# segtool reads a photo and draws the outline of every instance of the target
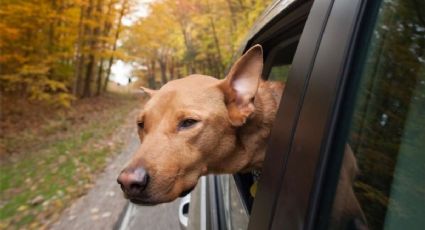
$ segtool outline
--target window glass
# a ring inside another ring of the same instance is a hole
[[[221,175],[220,180],[221,186],[223,190],[222,195],[223,193],[224,209],[224,213],[227,229],[247,229],[249,220],[249,215],[244,205],[234,180],[228,175]]]
[[[411,0],[384,0],[381,5],[371,41],[367,48],[367,58],[361,74],[361,80],[354,110],[346,151],[341,169],[340,178],[332,214],[331,227],[335,229],[351,228],[360,229],[424,229],[425,225],[425,71],[425,1]],[[353,184],[350,180],[356,176]],[[354,191],[354,197],[349,193]]]

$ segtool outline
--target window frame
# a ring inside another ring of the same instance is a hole
[[[265,161],[263,166],[262,175],[259,182],[257,194],[254,203],[251,217],[248,229],[271,229],[274,216],[279,215],[276,211],[278,198],[288,162],[289,152],[292,146],[293,139],[304,99],[305,92],[309,81],[315,57],[318,51],[321,38],[327,19],[328,12],[331,7],[331,1],[321,1],[320,3],[309,1],[299,1],[297,5],[308,4],[313,4],[307,11],[307,20],[303,30],[291,68],[286,85],[285,91],[282,97],[277,114],[275,123],[273,128]],[[262,35],[257,38],[252,39],[251,44],[261,43]]]
[[[363,7],[362,15],[355,40],[352,45],[353,46],[352,59],[347,67],[348,70],[345,84],[341,86],[343,89],[339,96],[339,106],[334,115],[335,122],[334,127],[334,134],[330,136],[331,145],[328,158],[326,161],[327,166],[324,168],[322,185],[316,189],[316,196],[321,198],[317,202],[317,206],[318,213],[313,220],[318,229],[328,229],[329,222],[337,187],[344,154],[345,145],[348,138],[355,105],[355,100],[360,84],[362,71],[366,61],[367,51],[361,48],[368,46],[371,40],[382,0],[378,1],[367,1]]]
[[[358,34],[358,30],[365,6],[365,0],[325,0],[314,2],[306,23],[288,78],[287,86],[281,102],[264,165],[248,229],[280,229],[284,227],[290,229],[314,229],[326,169],[329,158],[336,125],[338,119],[350,67],[350,63],[354,52],[353,48]]]
[[[261,44],[264,52],[265,62],[263,73],[268,74],[273,66],[268,62],[273,61],[271,56],[274,49],[286,42],[288,47],[294,43],[294,39],[301,36],[303,29],[311,8],[313,1],[294,1],[280,12],[278,15],[273,18],[266,24],[261,21],[258,23],[265,26],[250,39],[245,47],[244,51],[248,50],[253,44]],[[247,213],[253,214],[249,211],[252,205],[252,200],[249,200],[250,194],[244,187],[244,183],[250,175],[244,174],[235,174],[234,179],[238,187],[239,193],[244,202]],[[287,120],[280,123],[282,124],[290,124],[295,125],[298,104],[294,102],[293,114],[291,121]],[[302,97],[302,89],[304,84],[300,84],[298,88],[294,87],[295,91],[293,95],[296,95],[300,101]],[[278,5],[280,3],[276,2],[274,6]],[[277,157],[281,157],[281,154],[278,154]],[[264,170],[261,174],[264,175]],[[280,169],[283,167],[276,167]],[[280,1],[283,3],[286,1]],[[265,74],[263,77],[267,77]]]

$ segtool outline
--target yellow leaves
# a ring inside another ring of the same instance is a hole
[[[14,91],[23,86],[25,86],[29,94],[29,99],[32,100],[44,101],[50,104],[65,107],[70,107],[71,103],[75,98],[70,94],[68,88],[65,83],[56,80],[50,79],[46,76],[50,69],[48,66],[38,65],[25,65],[20,69],[19,73],[15,74],[3,75],[0,76],[0,83],[7,87],[2,90],[9,91]]]
[[[224,67],[231,62],[232,56],[239,47],[240,43],[254,22],[271,0],[260,1],[240,0],[223,0],[207,1],[185,0],[164,0],[151,2],[149,6],[149,15],[138,20],[130,28],[124,44],[124,49],[142,65],[149,66],[145,63],[157,62],[160,58],[162,63],[166,62],[171,68],[171,72],[180,77],[194,71],[217,76],[223,75]],[[158,70],[154,65],[150,65],[147,76],[155,75]]]
[[[8,40],[14,40],[18,38],[19,34],[19,30],[15,28],[9,26],[1,21],[0,22],[0,47],[4,44],[3,40],[7,39]]]
[[[0,47],[1,51],[0,60],[0,78],[1,90],[26,96],[33,100],[41,100],[67,107],[74,98],[68,94],[72,87],[74,95],[87,96],[95,95],[86,88],[97,89],[96,95],[101,93],[98,86],[105,86],[109,65],[106,64],[112,56],[116,58],[128,58],[122,52],[116,51],[116,43],[119,38],[119,33],[125,30],[125,27],[120,25],[122,17],[127,13],[129,2],[137,2],[133,0],[114,0],[94,1],[84,0],[62,1],[40,0],[9,0],[0,2]],[[98,66],[103,67],[100,72]],[[92,73],[90,77],[87,73]]]
[[[50,68],[48,66],[44,65],[40,64],[42,65],[25,65],[20,69],[19,74],[20,75],[46,75]]]
[[[26,205],[22,205],[18,207],[17,211],[20,212],[26,211],[28,208],[28,206]]]
[[[72,101],[76,98],[70,94],[65,84],[61,82],[47,79],[42,79],[37,82],[34,82],[30,87],[29,91],[31,96],[30,97],[31,100],[35,100],[44,101],[51,104],[68,108],[70,107]]]

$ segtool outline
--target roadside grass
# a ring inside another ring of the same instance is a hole
[[[101,107],[101,111],[94,111],[88,114],[78,114],[84,116],[83,122],[72,122],[62,117],[56,117],[40,125],[38,133],[46,136],[25,135],[8,139],[15,141],[12,145],[18,145],[25,142],[25,138],[29,138],[30,142],[34,140],[47,140],[41,143],[20,149],[19,155],[8,158],[3,156],[0,163],[0,229],[36,229],[45,228],[57,219],[63,209],[71,204],[72,200],[86,193],[94,181],[95,176],[103,170],[111,156],[115,154],[125,141],[128,132],[123,131],[123,124],[130,122],[126,119],[129,115],[140,103],[136,98],[130,96],[116,95],[109,95],[108,100],[114,101],[113,105]]]

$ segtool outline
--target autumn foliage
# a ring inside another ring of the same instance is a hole
[[[183,77],[193,73],[199,73],[211,75],[217,77],[223,77],[229,64],[246,36],[248,31],[264,10],[271,2],[270,0],[257,1],[247,0],[206,0],[202,1],[190,0],[163,0],[152,2],[149,6],[149,13],[147,17],[142,17],[132,25],[123,39],[124,43],[123,48],[134,65],[134,74],[143,80],[142,84],[154,88],[159,86],[170,80]]]
[[[133,75],[141,78],[143,83],[155,87],[173,79],[197,72],[221,77],[250,27],[270,1],[234,0],[201,1],[189,0],[168,0],[143,2],[132,0],[1,0],[0,5],[0,88],[2,95],[11,95],[32,100],[44,101],[50,104],[68,106],[72,100],[100,94],[106,90],[111,73],[111,68],[115,60],[122,59],[133,64]],[[140,17],[127,26],[122,24],[123,19],[142,6],[148,8],[147,16]]]
[[[130,2],[127,0],[3,0],[0,3],[0,90],[3,95],[12,95],[33,100],[40,100],[56,105],[69,106],[71,101],[76,98],[88,97],[102,93],[106,88],[112,64],[116,55],[116,44],[122,29],[121,20],[129,11]]]

